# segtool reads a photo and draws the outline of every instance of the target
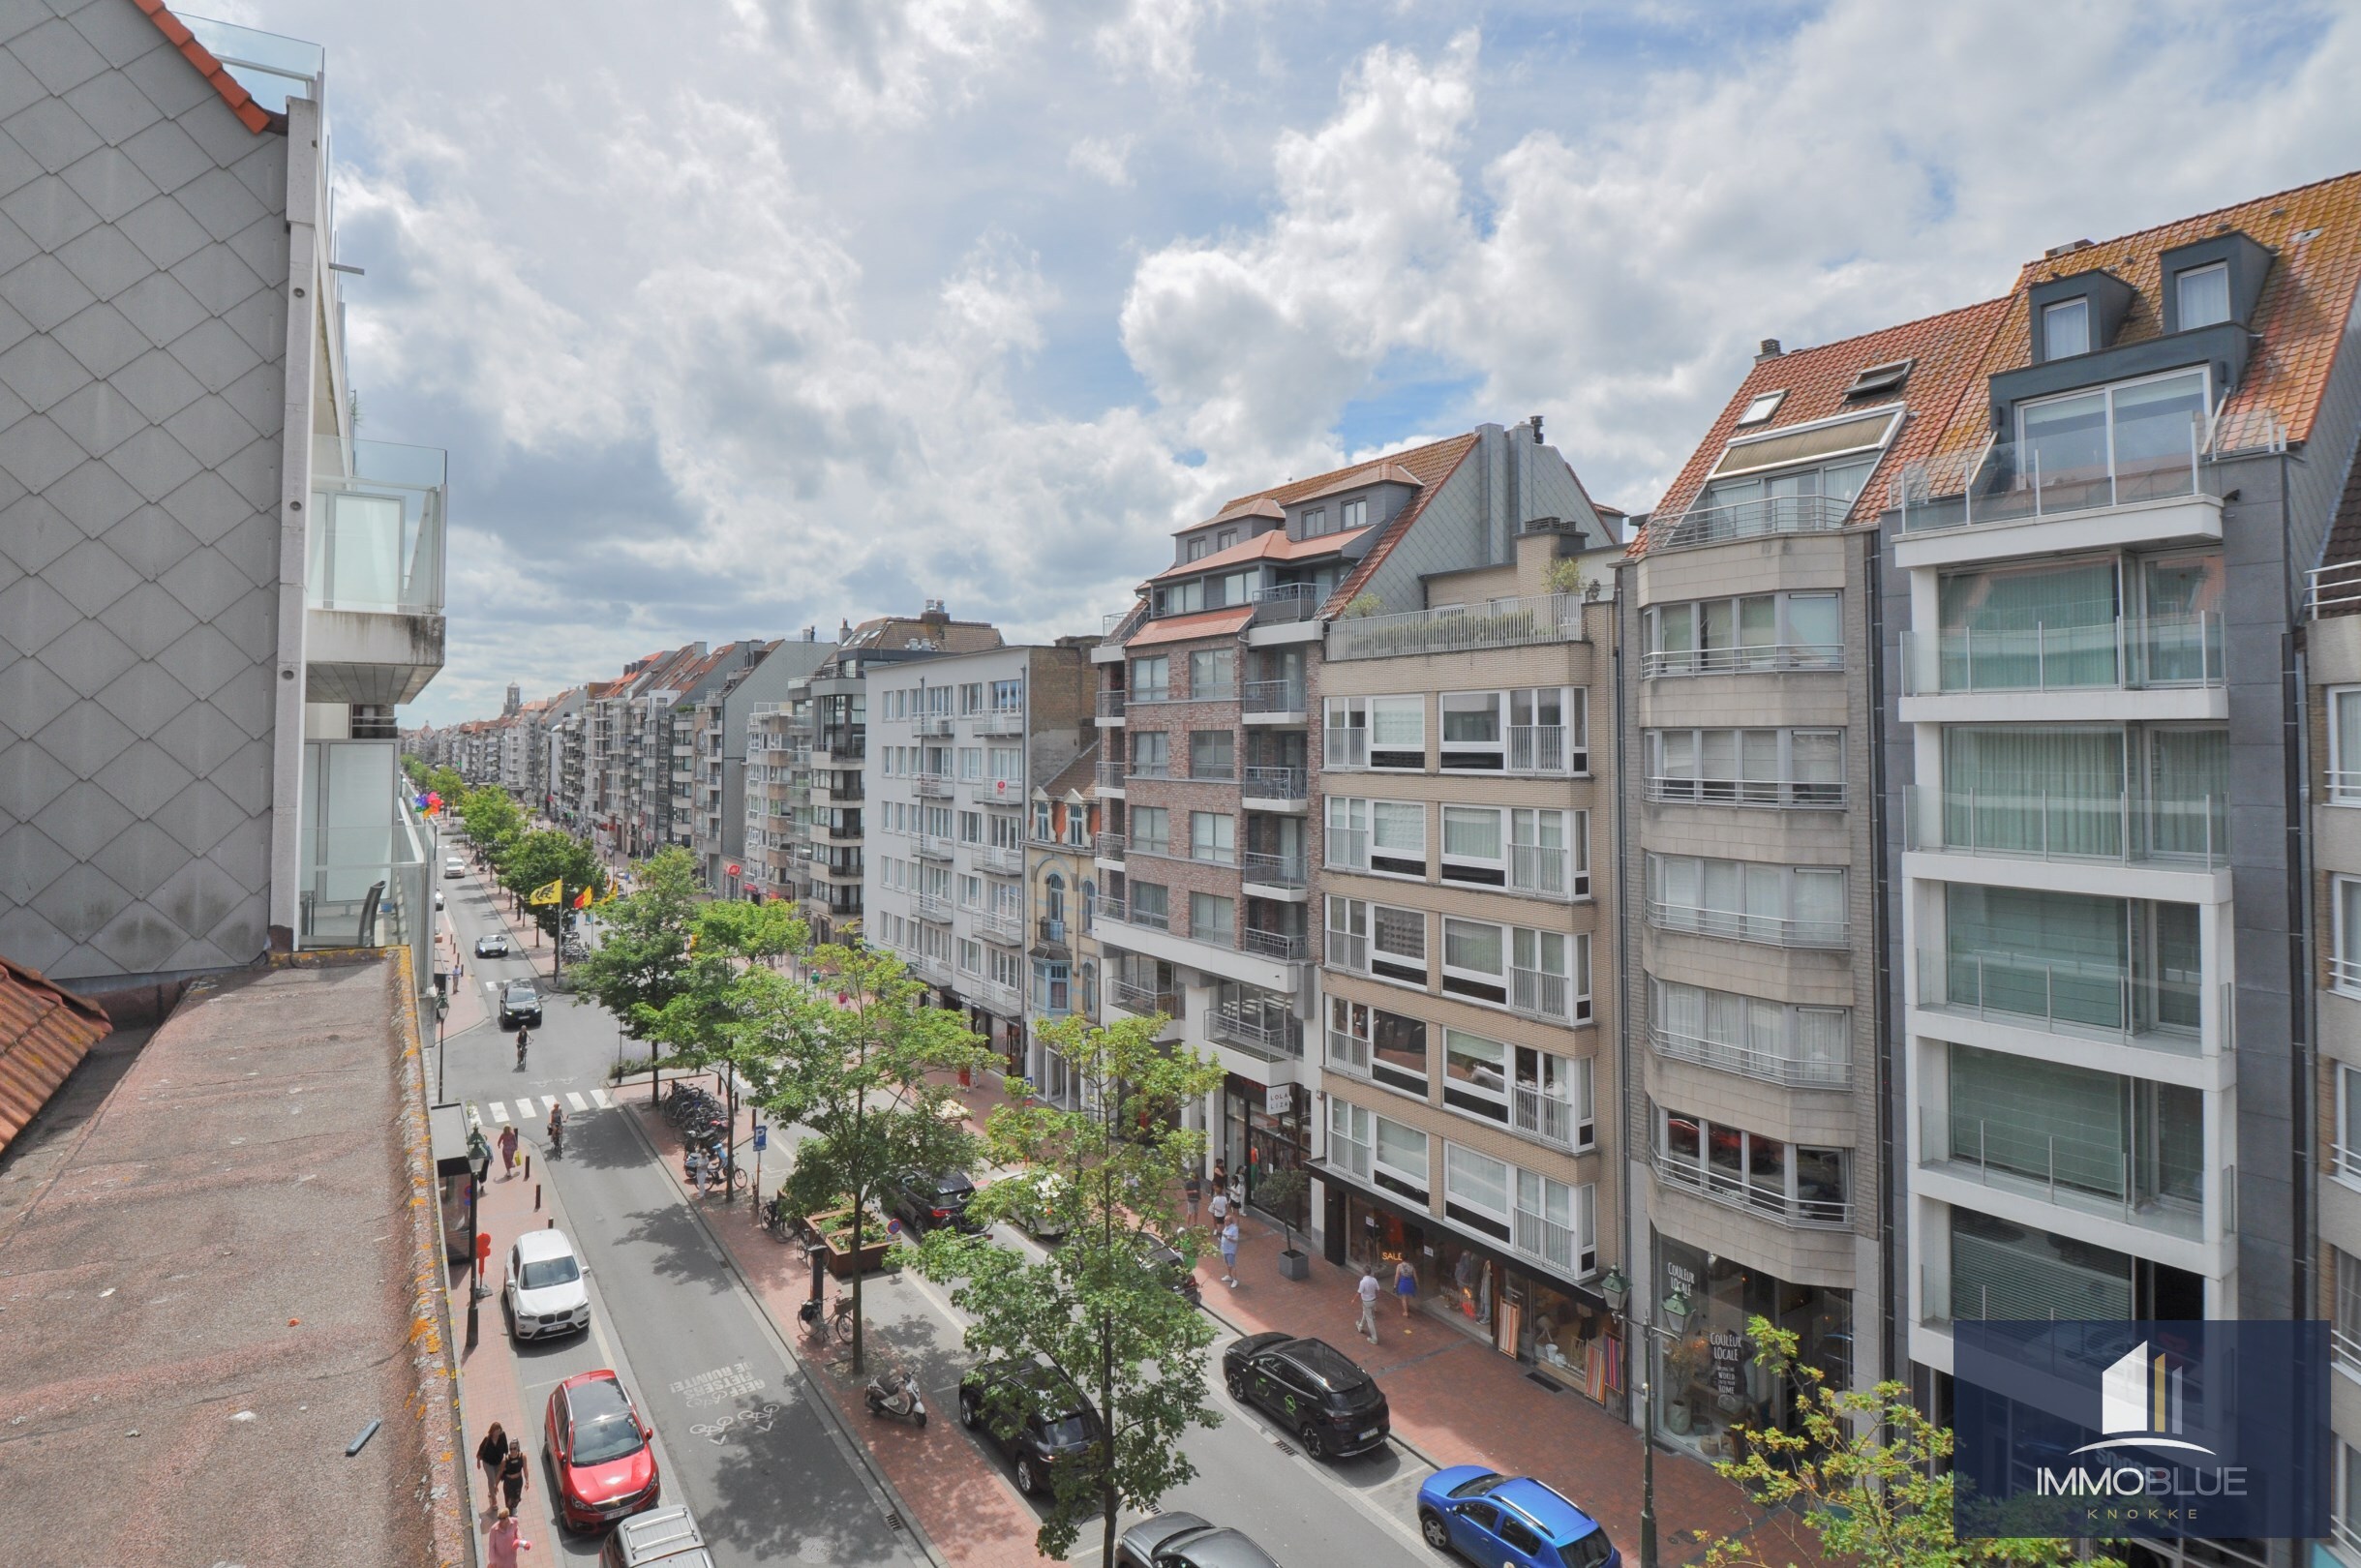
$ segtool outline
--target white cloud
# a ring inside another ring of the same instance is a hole
[[[1075,142],[1068,154],[1067,166],[1119,188],[1128,187],[1135,183],[1127,166],[1136,138],[1129,134],[1115,136],[1085,136]]]

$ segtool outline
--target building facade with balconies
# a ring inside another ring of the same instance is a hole
[[[752,741],[758,730],[751,720],[758,707],[774,709],[832,652],[835,645],[817,642],[814,628],[806,628],[797,637],[772,643],[759,660],[729,678],[701,701],[694,742],[690,844],[707,886],[720,896],[737,898],[768,892],[748,830],[757,802]],[[772,764],[767,755],[759,760],[766,769]]]
[[[1010,1053],[1011,1070],[1023,1076],[1044,1102],[1077,1109],[1085,1086],[1061,1056],[1039,1038],[1040,1025],[1074,1016],[1100,1023],[1105,980],[1096,930],[1098,805],[1095,789],[1100,744],[1095,733],[1062,770],[1032,785],[1027,812],[1026,838],[1030,896],[1028,1037],[1022,1056]],[[1128,1003],[1157,1011],[1158,993],[1129,994]]]

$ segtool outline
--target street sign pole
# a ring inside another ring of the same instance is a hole
[[[763,1158],[767,1143],[768,1124],[757,1123],[754,1129],[753,1137],[757,1160],[750,1195],[759,1215]]]

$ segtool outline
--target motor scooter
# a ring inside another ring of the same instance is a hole
[[[863,1391],[864,1402],[871,1415],[908,1420],[920,1428],[925,1427],[927,1414],[919,1386],[910,1372],[905,1370],[893,1373],[890,1380],[883,1375],[872,1377]]]

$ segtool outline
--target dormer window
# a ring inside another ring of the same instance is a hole
[[[2051,360],[2089,352],[2091,347],[2089,303],[2086,298],[2076,297],[2044,306],[2043,313],[2043,360]]]
[[[1327,513],[1324,507],[1307,508],[1302,514],[1301,537],[1313,537],[1330,531],[1327,521]]]
[[[1186,541],[1184,558],[1184,562],[1194,562],[1202,558],[1207,552],[1207,540],[1202,536],[1196,536]]]
[[[1848,400],[1897,393],[1904,387],[1915,361],[1910,358],[1866,367],[1860,371],[1843,395]]]
[[[1740,428],[1768,422],[1775,413],[1787,394],[1781,389],[1759,395],[1749,401],[1737,422]]]
[[[1365,498],[1354,498],[1343,502],[1341,508],[1341,530],[1359,529],[1367,525],[1367,503]]]
[[[2226,263],[2218,262],[2179,272],[2175,280],[2177,294],[2177,326],[2183,331],[2226,321],[2231,318],[2229,277]]]
[[[1226,551],[1237,543],[1237,532],[1235,528],[1226,528],[1220,531],[1215,540],[1215,551]]]

